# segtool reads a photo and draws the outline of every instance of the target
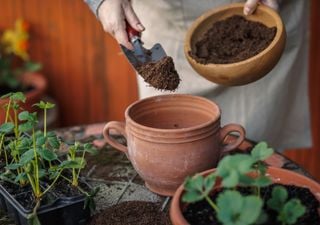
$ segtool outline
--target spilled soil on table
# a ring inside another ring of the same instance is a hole
[[[124,202],[117,205],[111,207],[105,210],[99,214],[93,217],[90,225],[171,225],[168,213],[162,212],[160,210],[160,206],[154,203],[149,202],[133,201],[128,202]]]

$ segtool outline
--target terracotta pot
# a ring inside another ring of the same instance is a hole
[[[277,64],[281,56],[285,46],[286,36],[285,28],[281,19],[277,12],[270,8],[262,5],[259,5],[253,15],[246,16],[246,19],[263,23],[268,27],[276,27],[277,31],[273,41],[272,41],[268,47],[258,54],[248,59],[239,62],[227,64],[200,64],[189,55],[189,51],[195,48],[195,44],[204,33],[211,27],[214,22],[225,19],[228,17],[235,15],[243,15],[243,11],[244,3],[234,3],[211,10],[205,13],[195,20],[186,35],[184,46],[184,50],[187,60],[196,72],[208,80],[218,84],[234,86],[235,85],[244,85],[255,81],[261,78],[271,71],[273,67]]]
[[[25,104],[21,103],[22,108],[31,112],[35,111],[36,109],[37,108],[31,106],[34,106],[32,105],[38,102],[42,99],[47,88],[47,81],[45,77],[42,74],[38,73],[26,73],[21,76],[22,81],[24,85],[33,87],[33,89],[25,93],[24,93],[26,97],[26,101]],[[5,104],[9,101],[7,100],[0,99],[0,123],[3,123],[5,119],[5,111],[3,108],[4,104]]]
[[[245,135],[245,131],[240,125],[232,124],[227,125],[222,128],[220,126],[220,109],[215,103],[204,98],[188,95],[172,94],[170,95],[162,95],[144,99],[134,103],[127,108],[125,114],[125,122],[120,122],[112,121],[106,124],[103,133],[106,140],[112,146],[125,153],[130,160],[138,174],[144,179],[147,187],[152,191],[161,195],[171,196],[184,180],[186,176],[212,168],[216,166],[222,152],[233,150],[243,142]],[[109,136],[110,130],[114,130],[124,136],[127,140],[127,147],[117,142]],[[232,132],[238,132],[240,137],[232,143],[223,145],[223,141],[227,135]]]
[[[284,169],[272,167],[268,167],[267,173],[274,183],[282,184],[287,185],[293,185],[303,187],[307,187],[314,194],[316,198],[320,201],[320,184],[311,179],[294,172]],[[181,203],[181,197],[184,191],[183,184],[177,190],[172,200],[170,210],[170,215],[171,221],[173,225],[190,225],[183,216],[181,209],[185,203]],[[213,169],[201,173],[204,177],[215,171]]]

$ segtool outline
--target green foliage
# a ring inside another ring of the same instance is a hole
[[[67,170],[72,171],[72,178],[71,183],[87,196],[86,205],[89,207],[94,207],[93,196],[96,195],[97,190],[87,193],[78,186],[78,182],[81,170],[86,167],[85,154],[88,153],[92,154],[96,152],[95,148],[89,143],[82,144],[77,142],[70,147],[66,158],[58,158],[58,152],[60,148],[61,141],[54,132],[47,132],[46,123],[46,111],[54,107],[54,104],[42,101],[34,105],[43,110],[44,116],[44,126],[43,131],[37,128],[38,121],[36,113],[31,113],[27,111],[23,111],[19,113],[20,109],[19,102],[25,101],[25,96],[21,93],[9,93],[1,97],[9,100],[5,107],[6,113],[6,122],[0,125],[0,158],[3,158],[3,152],[6,163],[6,165],[0,175],[0,180],[20,185],[21,187],[26,186],[30,186],[34,196],[37,206],[40,206],[40,201],[55,185],[58,180],[65,179],[70,180],[62,174]],[[32,214],[29,215],[29,221],[33,224],[39,224],[36,213],[37,207],[35,207]],[[40,184],[44,179],[48,186],[42,187]],[[11,116],[10,110],[12,110],[14,116]]]
[[[197,174],[192,177],[185,178],[184,187],[185,192],[182,197],[182,202],[192,203],[205,199],[211,207],[215,210],[217,219],[225,225],[240,225],[263,224],[267,219],[267,214],[262,210],[263,200],[260,196],[260,188],[265,187],[271,184],[270,178],[266,176],[267,166],[263,161],[273,154],[273,149],[268,147],[265,142],[259,142],[253,149],[250,154],[237,154],[224,157],[219,163],[215,171],[206,177]],[[299,217],[305,213],[305,207],[296,199],[287,200],[288,196],[285,188],[281,187],[275,187],[272,192],[272,197],[267,202],[268,207],[278,212],[278,220],[284,224],[290,225],[295,223]],[[215,204],[209,196],[213,189],[218,179],[222,179],[221,185],[226,191],[219,193]],[[242,196],[240,192],[235,190],[240,186],[252,187],[253,194],[246,196]]]
[[[280,186],[277,186],[273,188],[272,193],[272,198],[267,201],[267,203],[268,207],[278,212],[279,213],[277,219],[284,224],[289,224],[287,225],[295,224],[300,217],[305,213],[306,209],[301,203],[300,200],[295,198],[288,200],[288,194],[285,188]]]
[[[222,224],[231,225],[248,225],[253,224],[258,218],[261,212],[263,204],[262,200],[259,197],[251,195],[252,196],[241,196],[240,192],[234,191],[225,191],[218,196],[217,201],[217,205],[219,209],[217,213],[217,217]]]

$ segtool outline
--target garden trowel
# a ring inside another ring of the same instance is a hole
[[[122,50],[133,67],[137,70],[138,67],[144,64],[146,64],[150,62],[154,62],[155,63],[161,59],[166,56],[166,54],[164,50],[160,44],[156,43],[151,49],[147,49],[143,47],[143,42],[142,42],[140,37],[140,33],[133,28],[126,21],[126,28],[130,42],[133,44],[134,50],[127,49],[127,48],[121,45]]]

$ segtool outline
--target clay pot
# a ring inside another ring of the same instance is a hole
[[[262,23],[268,27],[276,27],[277,31],[273,41],[272,41],[268,47],[258,54],[248,59],[239,62],[227,64],[200,64],[189,55],[189,51],[195,48],[195,44],[204,33],[211,27],[214,22],[225,19],[228,17],[235,15],[243,15],[243,11],[244,3],[235,3],[211,10],[205,13],[195,20],[186,35],[184,46],[184,50],[187,60],[196,72],[208,80],[219,84],[231,86],[248,84],[257,80],[269,73],[279,60],[285,47],[286,35],[285,29],[282,21],[277,12],[270,8],[262,5],[258,6],[256,11],[252,15],[246,16],[246,19],[253,21],[257,21]]]
[[[303,187],[307,187],[314,194],[316,198],[320,201],[320,184],[311,179],[294,172],[284,169],[272,167],[268,167],[267,174],[272,179],[273,183],[288,185],[293,185]],[[190,225],[183,216],[181,209],[185,203],[181,202],[181,198],[184,191],[183,184],[177,190],[172,200],[170,210],[170,218],[173,225]],[[206,176],[215,171],[212,169],[201,173],[201,175]]]
[[[106,140],[112,146],[126,154],[135,169],[145,182],[147,187],[152,191],[161,195],[169,196],[173,195],[175,191],[184,180],[186,176],[212,168],[216,166],[220,157],[221,153],[235,149],[243,142],[245,135],[245,131],[240,125],[232,124],[227,125],[222,128],[220,126],[220,109],[215,103],[204,98],[189,95],[175,94],[163,95],[148,98],[135,102],[126,109],[125,114],[125,123],[113,121],[107,123],[104,129],[103,133]],[[124,136],[127,140],[127,147],[119,143],[110,136],[110,130],[114,130]],[[227,135],[232,132],[238,132],[239,136],[236,140],[229,144],[223,145],[223,141]]]
[[[23,82],[25,86],[29,86],[33,87],[33,89],[25,93],[24,93],[26,97],[26,102],[20,104],[23,109],[32,112],[36,110],[36,108],[31,106],[36,103],[37,103],[42,99],[47,88],[47,81],[45,77],[42,74],[38,73],[26,73],[21,76],[22,82]],[[9,100],[0,99],[0,124],[4,122],[5,118],[5,111],[3,107],[8,101]]]

